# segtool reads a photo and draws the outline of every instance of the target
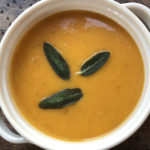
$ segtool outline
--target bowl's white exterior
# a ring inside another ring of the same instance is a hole
[[[150,49],[150,36],[148,31],[138,18],[130,11],[124,6],[112,0],[42,0],[42,1],[33,6],[20,15],[14,22],[5,35],[1,43],[0,50],[0,105],[5,115],[9,121],[18,132],[26,139],[30,142],[35,144],[41,147],[46,149],[59,150],[90,150],[107,149],[114,146],[118,144],[127,138],[136,131],[146,118],[148,116],[150,109]],[[96,12],[102,14],[111,18],[117,22],[127,30],[132,36],[135,40],[140,50],[141,54],[143,58],[145,71],[145,83],[143,93],[139,103],[133,112],[122,125],[109,134],[102,137],[87,141],[81,142],[70,142],[64,141],[47,136],[40,132],[34,128],[20,115],[13,102],[10,93],[8,85],[8,70],[10,63],[11,57],[13,53],[15,47],[18,41],[26,31],[39,21],[44,18],[58,12],[65,11],[67,10],[86,10]]]

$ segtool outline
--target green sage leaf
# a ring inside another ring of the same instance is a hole
[[[110,52],[108,51],[103,51],[99,52],[94,55],[85,62],[82,66],[80,70],[81,71],[76,74],[81,74],[83,76],[88,76],[93,74],[105,64],[108,59],[110,55]]]
[[[83,95],[81,89],[77,88],[72,88],[74,89],[65,89],[49,97],[45,98],[39,103],[39,107],[43,109],[54,109],[61,108],[71,105],[75,103],[81,99]]]
[[[67,63],[59,52],[49,43],[45,42],[44,45],[44,51],[48,61],[51,66],[57,75],[61,78],[65,80],[69,80],[70,76],[70,72],[69,67]]]

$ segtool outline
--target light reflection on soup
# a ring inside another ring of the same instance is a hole
[[[142,59],[137,45],[127,32],[119,25],[110,19],[100,15],[89,12],[77,11],[73,11],[71,12],[65,12],[51,16],[42,21],[32,28],[22,39],[18,45],[14,54],[10,68],[10,86],[13,98],[18,109],[26,120],[37,129],[48,135],[61,139],[73,141],[80,141],[100,136],[114,129],[124,121],[134,109],[140,98],[144,82],[144,69]],[[82,99],[75,104],[62,109],[48,110],[43,110],[38,107],[39,102],[44,98],[66,88],[81,88],[84,95]],[[65,81],[57,76],[49,64],[44,54],[43,48],[43,44],[46,40],[49,42],[60,51],[70,67],[71,73],[71,77],[69,81]],[[105,49],[110,51],[111,54],[109,59],[105,65],[93,75],[86,77],[81,76],[76,74],[80,69],[84,61],[95,53]]]

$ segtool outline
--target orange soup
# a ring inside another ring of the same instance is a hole
[[[11,62],[9,80],[10,78],[10,86],[13,99],[19,111],[26,120],[34,127],[40,131],[48,135],[59,139],[71,141],[80,141],[98,137],[108,133],[120,125],[132,112],[139,101],[142,91],[144,83],[144,68],[141,56],[138,48],[135,42],[126,30],[112,20],[104,16],[90,12],[78,11],[69,11],[56,14],[45,19],[40,22],[27,32],[20,41],[17,46]],[[40,101],[44,98],[52,95],[66,88],[82,88],[83,96],[79,101],[72,105],[58,109],[41,109],[39,106]],[[54,71],[50,65],[45,55],[43,48],[43,43],[47,41],[52,44],[61,54],[66,61],[70,69],[70,80],[62,80]],[[107,49],[110,52],[110,56],[106,63],[96,72],[89,76],[82,76],[78,74],[83,63],[94,54]]]

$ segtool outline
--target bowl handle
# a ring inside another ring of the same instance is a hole
[[[1,116],[0,117],[0,136],[4,139],[9,142],[18,144],[21,143],[30,143],[27,141],[21,136],[12,132],[7,126],[3,120]]]
[[[129,3],[121,4],[123,5],[133,12],[144,24],[148,29],[150,32],[150,9],[147,7],[143,5],[138,3],[131,2]]]

